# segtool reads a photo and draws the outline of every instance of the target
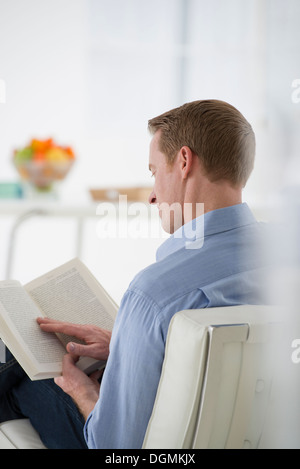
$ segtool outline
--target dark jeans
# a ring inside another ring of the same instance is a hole
[[[33,426],[39,434],[41,439],[47,448],[52,449],[87,449],[83,433],[84,420],[71,398],[66,394],[56,385],[52,379],[35,381],[31,381],[8,350],[6,352],[6,363],[0,365],[0,422],[22,418],[29,418]]]

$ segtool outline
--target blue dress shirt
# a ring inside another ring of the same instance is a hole
[[[138,448],[142,446],[145,433],[151,414],[160,377],[169,323],[173,315],[180,310],[243,304],[265,304],[262,288],[265,267],[261,249],[264,233],[264,225],[257,222],[246,204],[241,204],[209,212],[194,220],[173,234],[158,249],[156,262],[140,272],[132,281],[122,300],[113,331],[110,347],[110,353],[101,386],[99,400],[87,420],[84,430],[85,437],[89,448]]]

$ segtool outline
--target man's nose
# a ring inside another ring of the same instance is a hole
[[[153,190],[149,196],[148,200],[149,204],[155,204],[156,202],[156,196]]]

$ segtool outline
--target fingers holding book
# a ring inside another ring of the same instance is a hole
[[[109,353],[109,347],[111,336],[111,331],[101,328],[97,326],[89,325],[74,324],[70,323],[42,317],[38,317],[37,321],[43,331],[63,334],[74,337],[74,341],[70,341],[66,344],[66,348],[69,353],[76,356],[89,357],[99,360],[107,360]],[[78,339],[84,343],[77,343],[76,339]]]

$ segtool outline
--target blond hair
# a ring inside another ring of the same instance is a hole
[[[148,127],[150,133],[154,135],[157,131],[161,131],[159,144],[161,150],[166,156],[168,162],[172,164],[177,153],[183,146],[187,146],[200,158],[208,178],[212,181],[227,179],[234,185],[245,185],[250,175],[254,165],[255,151],[255,136],[251,126],[241,113],[231,105],[225,102],[217,100],[202,100],[188,103],[149,120]]]

